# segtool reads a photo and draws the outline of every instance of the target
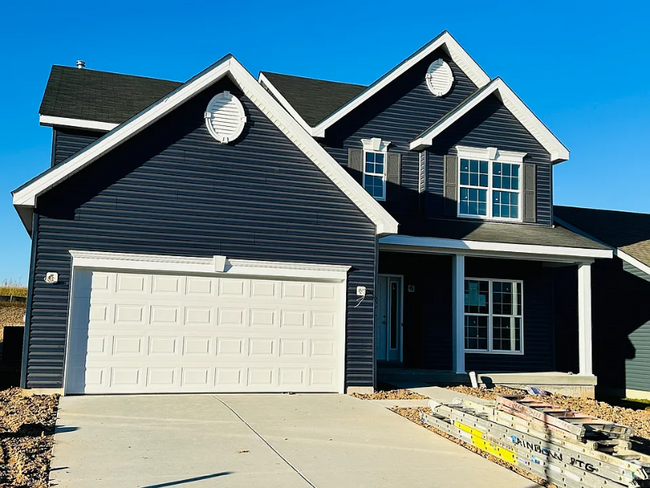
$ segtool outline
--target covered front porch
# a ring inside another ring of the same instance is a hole
[[[591,307],[591,265],[595,259],[611,257],[611,251],[605,249],[473,241],[400,235],[383,238],[380,245],[375,324],[375,353],[377,361],[377,386],[412,387],[431,385],[469,384],[468,371],[476,371],[479,383],[487,385],[532,386],[568,394],[593,396],[596,380],[592,367]],[[558,283],[573,282],[575,293],[560,295]]]

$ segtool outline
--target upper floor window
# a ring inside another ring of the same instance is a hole
[[[376,200],[385,200],[386,184],[386,177],[385,154],[380,152],[368,151],[364,151],[364,177],[363,186]]]
[[[387,151],[390,141],[384,141],[379,138],[373,138],[371,139],[362,139],[363,149],[363,186],[365,190],[377,200],[382,201],[386,200],[387,162]]]
[[[525,154],[511,151],[500,151],[495,148],[474,148],[462,146],[457,146],[459,162],[459,184],[458,215],[462,217],[469,217],[518,221],[522,221],[522,167]]]

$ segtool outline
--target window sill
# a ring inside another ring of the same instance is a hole
[[[491,351],[469,350],[464,350],[465,354],[472,354],[495,355],[518,356],[523,356],[525,352],[521,351]]]
[[[524,223],[522,219],[497,218],[484,217],[472,215],[468,215],[458,214],[457,218],[465,220],[473,220],[486,222],[507,223]]]

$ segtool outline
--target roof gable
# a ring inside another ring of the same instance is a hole
[[[135,136],[193,96],[226,76],[238,85],[244,94],[301,150],[365,213],[376,226],[378,234],[397,233],[397,221],[385,210],[315,141],[243,67],[231,54],[220,60],[138,114],[122,124],[66,161],[46,171],[13,192],[13,201],[23,219],[26,215],[25,207],[36,207],[37,197],[83,168],[92,163],[117,146]]]
[[[302,117],[303,127],[315,137],[324,137],[326,129],[341,119],[378,93],[384,88],[437,49],[442,48],[448,53],[450,57],[475,85],[480,88],[486,85],[490,80],[488,76],[480,67],[446,30],[381,77],[372,84],[315,124],[311,125]],[[289,97],[281,97],[281,104],[295,117],[298,111],[291,105]],[[263,83],[275,94],[281,92],[268,77]]]
[[[487,85],[479,89],[473,94],[412,141],[410,145],[410,150],[421,150],[434,144],[435,138],[467,114],[480,103],[492,94],[496,95],[513,115],[549,153],[552,162],[560,162],[568,159],[570,153],[567,149],[504,82],[501,78],[496,78]]]

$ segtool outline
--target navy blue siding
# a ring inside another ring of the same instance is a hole
[[[405,281],[405,290],[410,285],[415,286],[415,292],[404,294],[404,362],[410,367],[444,370],[452,370],[452,304],[451,287],[452,264],[450,256],[435,256],[380,252],[379,273],[402,274]],[[482,372],[529,372],[553,370],[554,364],[553,316],[552,312],[553,294],[552,269],[535,262],[466,258],[466,277],[520,279],[524,281],[524,355],[483,354],[466,353],[466,368]]]
[[[39,217],[30,341],[27,368],[27,387],[61,387],[62,381],[70,273],[69,249],[197,256],[225,255],[233,258],[290,261],[350,265],[347,328],[346,385],[372,386],[374,370],[373,343],[373,300],[366,300],[356,308],[356,287],[360,285],[373,289],[376,257],[375,225],[229,81],[225,80],[191,100],[146,130],[39,198],[37,209]],[[241,98],[249,119],[243,137],[233,145],[220,145],[208,133],[203,124],[203,113],[211,96],[223,90],[229,90]],[[60,272],[60,284],[46,285],[42,280],[47,271]],[[80,135],[79,145],[87,141]]]
[[[388,151],[401,153],[402,157],[401,189],[399,202],[381,202],[393,215],[418,213],[418,176],[419,168],[417,152],[410,151],[409,146],[410,142],[476,90],[476,87],[443,50],[437,50],[385,88],[371,99],[328,129],[323,144],[327,151],[343,166],[347,166],[348,148],[362,148],[361,138],[379,137],[392,142]],[[425,77],[426,71],[431,62],[440,58],[445,59],[452,69],[455,80],[451,91],[443,97],[434,97],[426,86]],[[390,186],[386,191],[391,192]]]
[[[53,143],[52,166],[56,166],[71,156],[75,154],[102,136],[102,133],[86,131],[81,131],[70,129],[53,129]]]
[[[502,150],[518,151],[527,153],[524,162],[536,164],[537,174],[536,194],[537,198],[537,223],[551,226],[552,220],[552,167],[549,154],[510,112],[496,96],[492,95],[478,105],[463,118],[457,122],[436,138],[435,144],[428,150],[428,173],[427,215],[431,217],[441,216],[443,212],[444,184],[444,156],[456,145],[462,145],[478,147],[496,147]]]

